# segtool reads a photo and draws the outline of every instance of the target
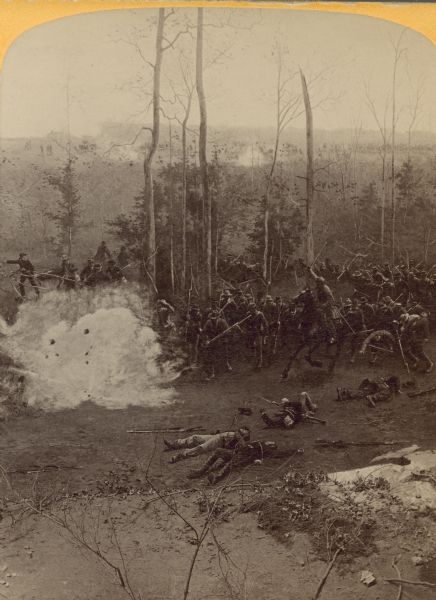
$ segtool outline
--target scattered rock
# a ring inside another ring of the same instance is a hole
[[[376,584],[376,579],[374,575],[369,571],[362,571],[361,576],[361,582],[368,587],[369,587]]]
[[[50,339],[50,345],[52,345],[56,343],[54,339]]]
[[[420,566],[424,564],[425,562],[425,560],[420,556],[416,556],[412,557],[412,562],[414,565],[415,566]]]

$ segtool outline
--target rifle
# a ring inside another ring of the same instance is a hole
[[[325,447],[344,448],[350,446],[379,446],[377,445],[391,446],[399,444],[408,444],[411,442],[405,441],[394,441],[388,442],[384,441],[370,442],[349,442],[342,440],[335,440],[317,439],[315,442],[315,446],[321,447]]]
[[[272,354],[275,355],[277,351],[277,346],[278,338],[280,330],[281,324],[281,316],[282,308],[281,306],[278,313],[278,317],[277,330],[275,335],[273,349]]]
[[[397,330],[396,331],[397,339],[403,361],[406,368],[408,374],[410,375],[410,372],[408,363],[406,360],[403,349],[401,341],[400,336]]]
[[[252,315],[249,315],[240,321],[232,325],[222,332],[220,333],[210,340],[206,342],[205,346],[209,346],[216,341],[221,338],[234,328],[238,327],[243,323],[248,320],[251,316]]]
[[[127,433],[141,434],[158,433],[190,433],[203,431],[206,429],[202,427],[179,428],[176,427],[172,428],[162,429],[140,430],[127,430]]]
[[[408,397],[411,398],[419,397],[423,395],[425,395],[429,393],[436,392],[436,386],[434,387],[428,388],[420,391],[408,393]]]

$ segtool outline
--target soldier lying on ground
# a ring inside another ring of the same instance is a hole
[[[206,475],[210,483],[214,484],[229,475],[233,468],[241,468],[257,462],[259,464],[266,458],[272,457],[277,458],[290,455],[289,451],[281,451],[277,449],[277,444],[272,441],[253,441],[253,442],[239,446],[233,449],[217,448],[207,461],[199,469],[193,470],[188,474],[188,478],[196,478]],[[295,451],[301,453],[302,450]]]
[[[290,400],[287,398],[282,398],[277,405],[281,408],[280,412],[275,413],[273,416],[268,415],[263,409],[261,412],[261,416],[264,422],[270,427],[290,428],[300,422],[306,417],[312,417],[317,409],[317,405],[313,403],[308,393],[303,391],[300,395],[299,399],[295,401]]]
[[[389,401],[396,393],[402,393],[400,390],[400,382],[397,376],[392,376],[388,378],[381,377],[374,380],[368,379],[364,379],[359,386],[358,391],[353,392],[345,388],[337,388],[337,400],[340,401],[365,399],[370,406],[375,406],[376,403]]]
[[[178,461],[196,456],[217,450],[218,448],[231,450],[239,446],[243,445],[250,440],[250,431],[248,427],[242,427],[237,430],[213,434],[197,434],[171,442],[163,440],[167,450],[172,450],[183,449],[183,451],[178,453],[171,458],[170,463],[174,464]]]

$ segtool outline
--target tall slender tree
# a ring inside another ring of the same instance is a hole
[[[312,108],[308,89],[306,79],[302,70],[300,68],[300,73],[306,117],[306,152],[307,156],[306,171],[306,261],[309,266],[314,263],[314,250],[313,227],[313,215],[314,209],[313,205],[314,197],[314,151],[313,128],[313,119]]]
[[[204,19],[203,8],[198,8],[197,17],[196,63],[196,87],[199,105],[200,118],[199,137],[199,164],[203,204],[204,208],[205,242],[205,250],[204,263],[205,279],[204,292],[210,297],[212,294],[212,210],[209,186],[209,181],[207,157],[207,110],[206,99],[203,76],[204,46],[203,36],[204,32]]]

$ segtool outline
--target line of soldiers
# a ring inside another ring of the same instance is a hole
[[[254,355],[256,370],[269,365],[278,349],[286,347],[293,333],[291,324],[295,321],[295,317],[301,309],[296,298],[285,300],[280,297],[260,296],[255,301],[252,295],[237,288],[233,293],[228,290],[223,291],[218,301],[213,303],[203,312],[197,304],[189,307],[185,331],[188,350],[188,364],[192,365],[202,361],[208,378],[213,378],[220,367],[231,372],[231,355],[241,350],[238,340],[244,339],[246,348]],[[427,373],[434,367],[423,347],[429,336],[429,312],[420,304],[395,301],[387,295],[373,302],[369,301],[367,297],[356,294],[342,302],[337,302],[330,287],[323,278],[312,269],[307,269],[314,284],[313,294],[315,305],[313,319],[321,330],[325,331],[328,341],[332,344],[336,342],[338,325],[345,329],[350,348],[350,362],[354,362],[357,353],[366,337],[373,331],[383,330],[392,333],[395,339],[400,339],[401,347],[411,368],[422,366]],[[378,353],[370,349],[371,363],[375,362]]]
[[[18,291],[21,298],[25,298],[25,283],[28,281],[38,298],[40,294],[40,281],[54,278],[58,280],[57,289],[63,288],[69,290],[84,286],[93,287],[99,284],[118,282],[125,280],[124,269],[129,266],[129,255],[125,245],[121,247],[116,260],[112,256],[105,242],[102,241],[93,258],[89,258],[80,273],[77,267],[66,254],[62,255],[60,267],[37,274],[34,266],[26,253],[20,252],[17,260],[7,260],[5,264],[13,264],[18,265],[19,278],[18,283]]]

